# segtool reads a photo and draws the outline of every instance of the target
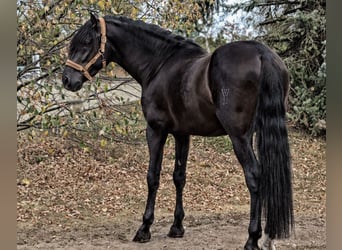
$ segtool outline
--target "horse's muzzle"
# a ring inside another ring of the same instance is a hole
[[[63,74],[62,80],[64,88],[70,91],[75,92],[81,89],[82,87],[82,82],[80,80],[75,82],[72,82],[69,78],[68,76],[64,75]]]

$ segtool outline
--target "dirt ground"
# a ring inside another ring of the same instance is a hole
[[[21,133],[18,137],[18,184],[17,249],[67,249],[71,250],[110,249],[242,249],[247,237],[249,198],[241,169],[227,141],[220,139],[211,139],[193,138],[188,163],[187,183],[184,192],[184,204],[186,216],[184,220],[185,234],[183,238],[173,239],[166,236],[172,223],[175,192],[172,181],[172,174],[174,155],[172,138],[165,147],[163,167],[155,212],[155,222],[151,229],[152,237],[150,242],[141,244],[132,242],[135,233],[140,225],[146,197],[146,189],[147,150],[146,145],[112,145],[99,152],[89,152],[72,143],[68,139],[37,135],[36,139],[29,139]],[[276,249],[326,249],[325,182],[325,141],[307,136],[295,130],[290,130],[290,136],[294,181],[295,233],[290,239],[276,241]]]
[[[24,250],[43,249],[66,249],[71,250],[114,249],[175,249],[242,249],[247,237],[246,229],[248,225],[247,214],[234,215],[230,214],[213,214],[205,216],[194,213],[190,215],[186,216],[184,223],[186,232],[184,238],[173,239],[166,236],[173,219],[169,214],[164,216],[158,213],[156,222],[151,229],[152,237],[150,242],[146,243],[136,243],[131,241],[140,222],[139,218],[124,217],[119,221],[97,223],[89,222],[82,222],[78,227],[74,227],[66,230],[57,227],[39,228],[41,229],[24,227],[19,230],[19,236],[18,249]],[[324,220],[318,218],[308,217],[301,217],[296,219],[296,225],[295,236],[288,240],[276,241],[276,249],[326,249],[325,225]]]

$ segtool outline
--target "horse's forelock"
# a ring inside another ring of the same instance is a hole
[[[95,42],[96,34],[96,33],[93,28],[90,21],[87,21],[84,25],[83,24],[75,34],[71,41],[70,46],[70,50],[73,51],[77,46],[81,44],[85,44],[87,40],[94,40]]]

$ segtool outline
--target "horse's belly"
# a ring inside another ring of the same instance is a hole
[[[185,134],[205,136],[217,136],[227,134],[215,114],[214,110],[198,110],[200,109],[192,110],[190,109],[183,113],[182,114],[173,124],[172,132],[174,133]]]

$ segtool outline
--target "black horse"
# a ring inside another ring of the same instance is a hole
[[[249,236],[244,249],[259,249],[258,242],[262,235],[261,216],[263,210],[265,218],[265,228],[266,240],[263,245],[263,249],[273,249],[273,239],[289,237],[293,228],[292,179],[288,138],[285,120],[286,104],[289,87],[289,75],[284,63],[271,49],[256,41],[247,41],[233,42],[220,47],[210,54],[193,42],[154,25],[132,20],[124,17],[106,16],[101,19],[91,13],[91,18],[80,28],[71,41],[68,61],[64,70],[62,79],[65,88],[71,91],[78,91],[86,80],[91,78],[109,62],[115,62],[122,66],[142,87],[141,104],[147,124],[146,134],[150,157],[147,177],[148,191],[147,203],[142,223],[133,240],[139,242],[146,242],[150,240],[150,227],[153,222],[156,195],[159,184],[164,144],[169,133],[175,137],[175,166],[173,178],[176,189],[176,203],[173,224],[167,236],[180,238],[185,234],[182,223],[184,216],[182,194],[186,179],[186,167],[190,135],[211,136],[229,135],[236,155],[244,171],[246,183],[250,193],[250,222],[248,230]],[[252,137],[256,132],[258,157],[254,154]]]

